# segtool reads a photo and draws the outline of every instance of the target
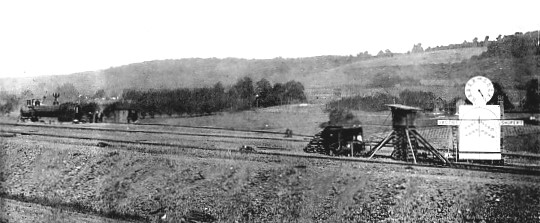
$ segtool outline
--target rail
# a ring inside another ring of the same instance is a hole
[[[131,130],[117,129],[107,128],[85,127],[74,127],[72,126],[68,127],[64,126],[48,125],[30,125],[26,124],[6,123],[0,123],[0,125],[16,126],[21,127],[25,127],[29,128],[31,127],[40,128],[63,129],[87,130],[96,131],[119,132],[139,133],[156,134],[166,134],[175,135],[194,136],[211,137],[230,138],[249,139],[272,140],[282,141],[303,142],[308,142],[308,139],[300,139],[282,138],[268,137],[246,136],[231,135],[217,134],[190,133],[177,132],[169,131],[160,131],[138,130]]]

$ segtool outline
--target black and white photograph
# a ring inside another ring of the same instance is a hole
[[[0,1],[0,223],[69,222],[104,223],[131,222],[209,223],[214,222],[294,222],[473,223],[540,223],[540,2],[531,0],[428,1],[282,0],[96,0]]]

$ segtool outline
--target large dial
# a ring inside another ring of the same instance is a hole
[[[477,76],[470,79],[467,83],[465,87],[465,93],[467,98],[475,105],[485,105],[492,98],[494,91],[493,85],[491,81],[487,78],[482,76]]]
[[[468,136],[475,137],[476,139],[484,137],[491,138],[497,138],[498,140],[499,135],[495,133],[501,130],[496,127],[500,124],[498,123],[499,117],[495,113],[488,108],[482,107],[476,107],[465,113],[462,117],[464,125],[463,124],[464,136]]]
[[[500,107],[497,105],[484,105],[480,106],[462,105],[460,108],[459,116],[460,120],[459,133],[459,143],[460,159],[465,159],[469,158],[474,159],[500,159],[500,137],[501,131],[499,122],[500,120]]]

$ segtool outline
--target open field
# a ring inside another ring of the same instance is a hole
[[[322,130],[319,125],[328,121],[328,113],[324,111],[326,105],[318,104],[306,104],[300,105],[296,104],[294,105],[288,105],[256,109],[251,111],[247,111],[231,113],[224,112],[215,115],[184,118],[165,117],[140,120],[140,123],[149,124],[159,124],[218,127],[228,129],[259,130],[266,130],[284,133],[287,128],[293,130],[293,133],[303,135],[313,135]],[[375,133],[385,129],[389,129],[391,125],[390,111],[376,112],[371,112],[353,111],[354,115],[366,126],[366,132],[371,133]]]
[[[537,176],[529,176],[447,169],[370,164],[366,163],[346,164],[341,162],[281,157],[266,157],[256,154],[229,154],[220,151],[188,152],[173,155],[162,155],[80,145],[68,145],[58,142],[47,142],[27,136],[20,136],[0,141],[2,162],[0,190],[5,194],[36,198],[47,200],[47,204],[60,206],[81,205],[89,212],[121,216],[135,216],[156,222],[166,214],[165,222],[177,222],[181,219],[192,219],[198,216],[223,222],[292,222],[355,222],[359,221],[374,222],[456,222],[537,222],[540,217],[540,192],[537,186],[540,180]]]
[[[229,113],[225,112],[210,116],[205,116],[185,118],[162,118],[146,119],[139,121],[142,123],[152,123],[195,126],[206,126],[221,127],[231,129],[260,130],[267,130],[280,132],[284,132],[287,128],[292,129],[294,133],[311,135],[319,131],[318,125],[328,120],[328,114],[323,113],[324,105],[309,105],[305,106],[293,105],[282,106],[258,109],[251,111]]]

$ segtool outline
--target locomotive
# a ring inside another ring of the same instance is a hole
[[[81,107],[79,104],[70,102],[66,103],[59,104],[57,99],[59,95],[57,94],[52,94],[55,99],[52,105],[43,105],[41,100],[37,99],[26,100],[26,106],[22,106],[20,110],[20,121],[24,121],[29,120],[35,122],[39,120],[44,117],[57,118],[61,122],[78,122],[82,117]]]

